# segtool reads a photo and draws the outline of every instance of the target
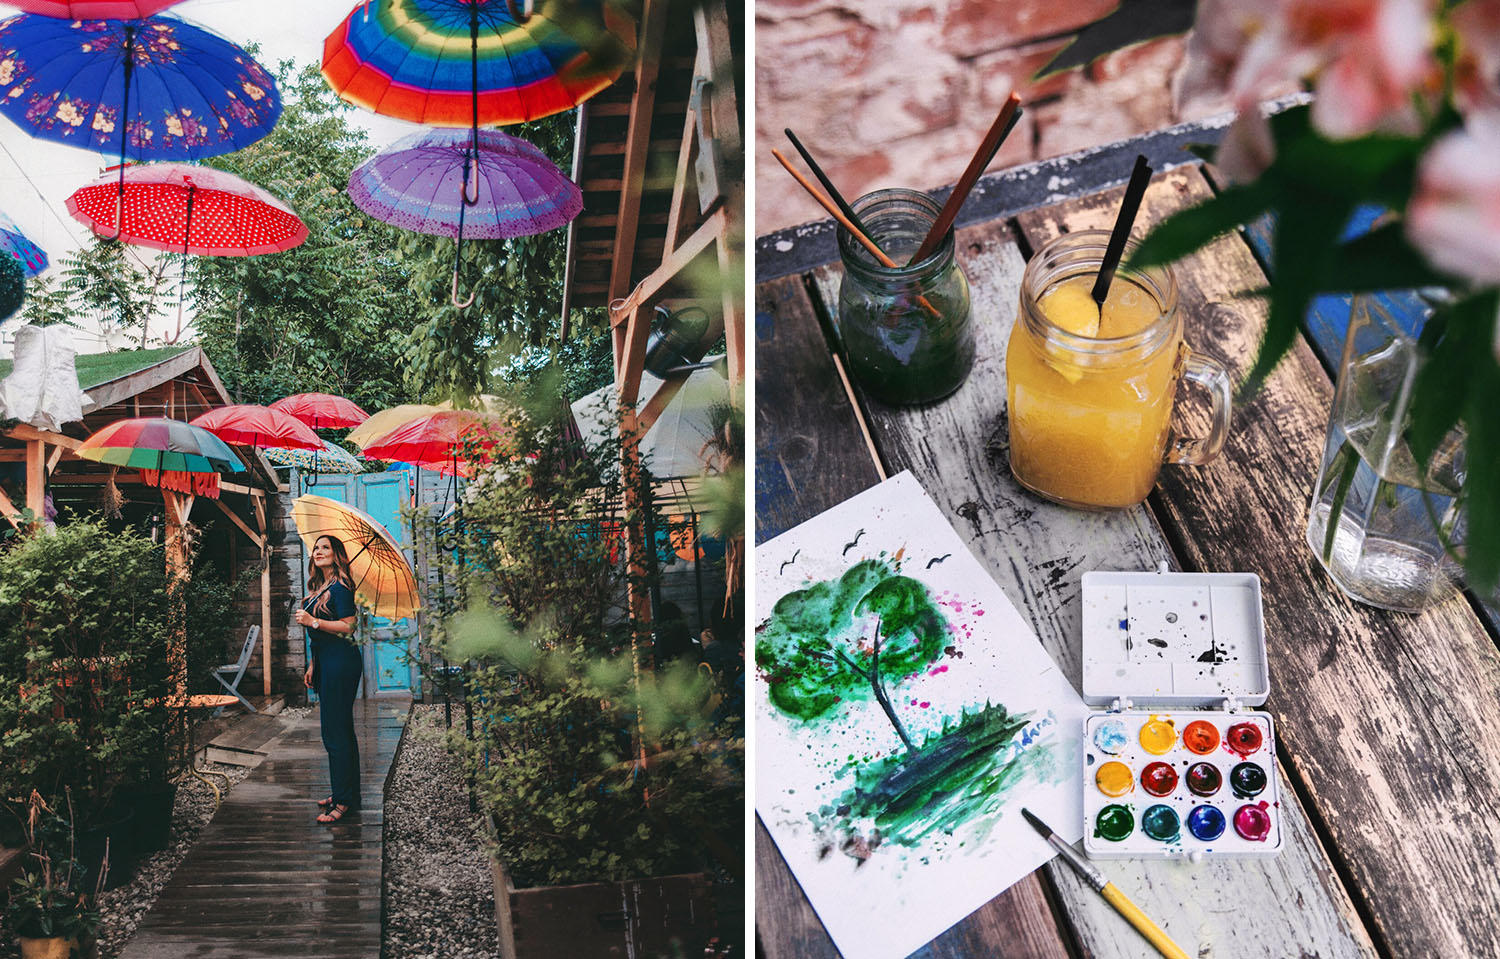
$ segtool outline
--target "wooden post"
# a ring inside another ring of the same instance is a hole
[[[45,445],[41,440],[33,439],[26,442],[26,506],[33,514],[36,522],[43,522],[45,509]]]
[[[162,489],[165,511],[165,548],[168,579],[171,587],[179,587],[187,583],[191,576],[191,550],[185,527],[195,497],[167,489]],[[169,664],[173,675],[174,693],[179,699],[185,698],[187,681],[186,636],[180,624],[169,638]]]
[[[259,529],[262,562],[260,580],[261,606],[261,634],[262,694],[268,698],[271,694],[271,646],[270,561],[272,553],[267,518],[265,497],[251,497],[258,531]]]

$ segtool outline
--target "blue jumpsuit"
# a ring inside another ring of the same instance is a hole
[[[314,662],[314,685],[320,700],[320,715],[322,739],[329,758],[331,793],[334,802],[354,809],[360,806],[360,761],[353,717],[353,706],[363,671],[361,651],[347,637],[308,627]],[[313,608],[319,600],[311,597],[303,601],[303,608],[321,620],[340,620],[357,614],[353,593],[341,583],[335,582],[327,591],[328,602],[321,611]]]

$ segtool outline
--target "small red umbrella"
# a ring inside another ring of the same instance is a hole
[[[181,1],[179,0],[8,0],[9,4],[25,12],[67,20],[97,20],[101,19],[130,20],[148,17]]]
[[[300,245],[309,231],[293,211],[269,192],[232,174],[211,168],[182,164],[153,164],[129,167],[123,171],[123,183],[112,174],[78,190],[65,201],[70,213],[97,233],[137,245],[180,253],[221,256],[247,256],[280,252]]]
[[[315,429],[330,429],[356,426],[369,418],[369,414],[353,402],[343,397],[324,393],[302,393],[280,399],[270,404],[270,408],[290,414]]]
[[[290,414],[264,406],[244,404],[226,406],[214,409],[190,421],[192,425],[208,430],[226,442],[241,445],[266,448],[322,449],[323,443],[311,427]]]
[[[368,458],[409,462],[425,468],[457,473],[460,467],[459,449],[467,433],[486,422],[486,418],[477,412],[462,410],[451,410],[432,413],[407,422],[364,447],[364,453]]]

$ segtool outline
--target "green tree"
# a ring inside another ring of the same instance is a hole
[[[349,122],[352,107],[335,98],[314,66],[300,69],[284,60],[277,72],[286,107],[273,133],[247,148],[207,162],[268,189],[294,210],[310,230],[306,243],[282,253],[251,257],[193,257],[189,265],[200,342],[232,391],[248,402],[267,402],[291,393],[313,390],[339,393],[373,410],[406,400],[401,384],[406,333],[425,320],[424,308],[407,293],[412,270],[401,250],[406,233],[366,216],[344,192],[350,171],[373,152],[365,134]]]
[[[885,560],[871,559],[854,564],[838,581],[823,581],[785,596],[776,604],[766,625],[759,632],[756,645],[756,663],[767,675],[772,703],[784,712],[807,721],[823,715],[846,699],[872,697],[879,703],[907,749],[915,748],[885,693],[885,679],[906,680],[943,655],[947,633],[945,619],[921,582],[898,574]]]

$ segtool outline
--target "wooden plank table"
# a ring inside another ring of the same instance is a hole
[[[1079,689],[1081,574],[1092,569],[1154,569],[1160,561],[1183,570],[1256,572],[1263,582],[1273,715],[1278,729],[1286,843],[1278,859],[1254,861],[1105,861],[1100,868],[1190,953],[1200,957],[1500,956],[1500,827],[1491,808],[1500,786],[1500,721],[1500,651],[1468,601],[1459,596],[1417,617],[1352,604],[1337,590],[1302,542],[1309,493],[1318,465],[1332,393],[1331,379],[1305,340],[1236,416],[1224,454],[1205,469],[1167,468],[1147,504],[1130,510],[1091,514],[1055,506],[1017,487],[1008,469],[1004,357],[1026,257],[1060,232],[1109,225],[1121,197],[1117,187],[960,228],[957,249],[972,288],[979,360],[964,387],[943,402],[915,410],[887,407],[847,384],[835,356],[838,263],[806,266],[789,275],[758,279],[756,294],[756,528],[761,542],[904,469],[911,469]],[[918,951],[918,957],[1154,957],[1154,949],[1064,866],[1054,861]],[[1248,370],[1265,323],[1265,302],[1241,295],[1268,282],[1247,238],[1230,234],[1176,268],[1190,347],[1223,361],[1237,380]],[[757,946],[766,959],[813,959],[838,955],[763,826],[756,823]],[[1141,225],[1209,196],[1214,185],[1197,165],[1158,174],[1143,203]]]

